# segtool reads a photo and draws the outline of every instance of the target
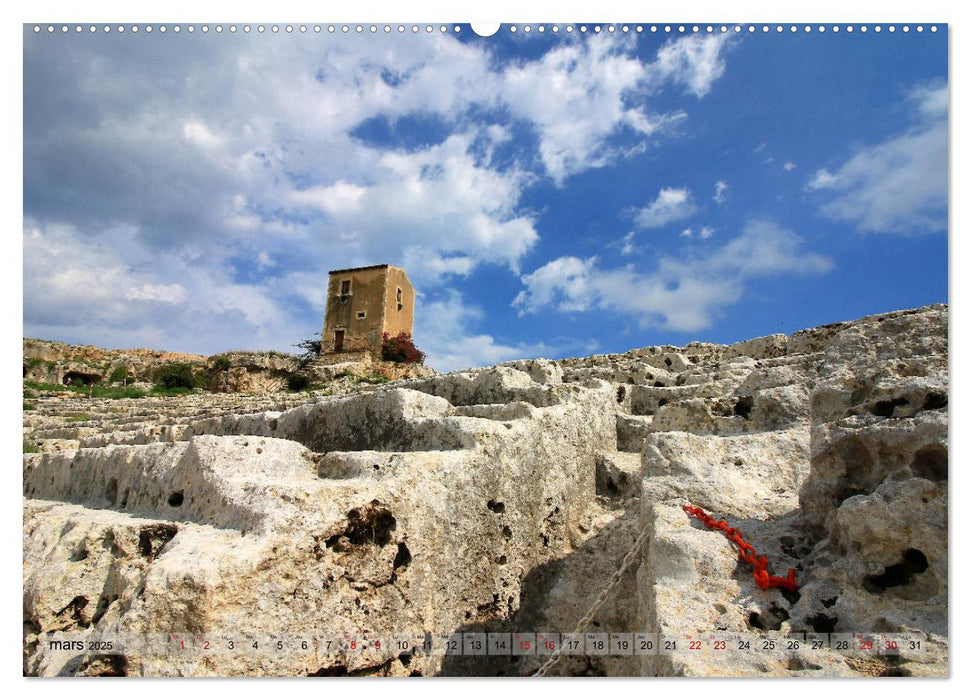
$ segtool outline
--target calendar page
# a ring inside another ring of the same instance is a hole
[[[945,677],[949,674],[948,22],[772,22],[652,22],[612,16],[601,22],[30,22],[23,24],[23,672],[24,676],[232,677]]]

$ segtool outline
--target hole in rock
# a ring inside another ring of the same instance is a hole
[[[665,387],[665,385],[663,382],[659,381],[655,381],[653,385],[654,387],[658,388]]]
[[[67,613],[71,619],[75,621],[80,627],[86,627],[90,626],[90,621],[84,619],[82,612],[89,602],[87,598],[79,595],[72,599],[70,603],[57,613],[58,616]]]
[[[409,566],[412,561],[412,556],[407,546],[403,541],[398,544],[397,552],[393,564],[393,569],[405,568]]]
[[[917,451],[914,456],[910,466],[912,472],[915,476],[933,481],[943,481],[948,479],[948,451],[946,447],[941,445],[928,445]]]
[[[668,403],[667,399],[661,398],[663,399],[659,399],[657,404],[659,409],[660,408],[664,406]]]
[[[341,552],[371,543],[383,547],[392,541],[391,532],[396,529],[396,520],[388,509],[378,505],[376,501],[363,508],[350,510],[347,515],[348,524],[344,531],[328,538],[325,542],[326,546],[337,552]]]
[[[176,491],[171,494],[168,499],[168,505],[172,507],[179,507],[183,504],[184,500],[184,495],[183,491]]]
[[[664,363],[667,367],[671,367],[672,363],[672,360],[669,358],[665,358]]]
[[[617,403],[622,403],[626,396],[626,388],[623,386],[619,386],[617,390],[616,397]]]
[[[126,656],[118,654],[96,654],[87,659],[75,670],[74,674],[78,676],[91,677],[121,677],[127,675],[127,671],[128,661]]]
[[[754,401],[753,397],[749,396],[745,396],[738,399],[734,407],[734,415],[747,419],[749,418],[753,407]]]
[[[504,503],[491,500],[487,504],[487,508],[491,511],[498,513],[504,513],[505,509]]]
[[[909,404],[909,400],[903,397],[899,397],[891,400],[882,400],[875,403],[871,410],[874,415],[881,417],[891,417],[897,407]]]
[[[512,538],[513,534],[511,529],[507,526],[503,526],[502,531],[504,538],[508,540]]]
[[[790,618],[788,611],[773,604],[766,611],[750,613],[748,622],[752,627],[763,630],[780,630],[782,623]]]
[[[863,580],[863,586],[866,591],[876,594],[882,593],[889,588],[908,585],[911,581],[914,575],[926,571],[928,567],[928,561],[925,555],[919,550],[911,548],[905,551],[900,562],[886,567],[882,574],[865,576]]]
[[[111,478],[108,482],[105,489],[105,498],[109,504],[113,505],[117,499],[118,491],[117,479]]]
[[[829,617],[823,613],[819,613],[814,616],[806,619],[807,621],[816,633],[831,633],[835,632],[838,617]]]
[[[935,410],[943,408],[948,405],[948,399],[947,395],[935,392],[930,392],[926,396],[921,410]]]
[[[833,596],[835,597],[821,600],[823,607],[833,607],[836,603],[838,599],[838,596]]]
[[[157,558],[166,544],[174,538],[178,531],[177,526],[161,523],[144,527],[140,530],[139,537],[139,551],[145,557],[151,559]]]

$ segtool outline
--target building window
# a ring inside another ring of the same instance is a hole
[[[351,288],[351,280],[342,280],[340,287],[340,292],[341,296],[350,294]]]
[[[356,315],[358,319],[365,319],[366,317],[366,311],[358,311]]]
[[[399,287],[396,288],[396,293],[397,309],[398,311],[402,310],[403,306],[403,296],[402,289]]]

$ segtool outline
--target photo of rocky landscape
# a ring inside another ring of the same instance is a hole
[[[949,518],[948,24],[784,24],[35,24],[23,24],[24,128],[22,403],[23,677],[263,678],[270,677],[946,678],[950,675]]]

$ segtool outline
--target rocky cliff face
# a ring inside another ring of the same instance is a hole
[[[503,632],[572,632],[639,537],[643,543],[585,631],[599,633],[651,632],[705,642],[698,650],[684,644],[650,655],[564,654],[548,675],[944,675],[947,671],[947,308],[936,306],[724,346],[707,344],[646,348],[615,356],[514,362],[484,369],[399,381],[346,397],[322,397],[301,405],[260,400],[205,406],[198,396],[154,406],[154,417],[138,413],[138,400],[113,402],[113,416],[93,416],[65,450],[24,456],[24,668],[29,675],[226,675],[520,675],[534,672],[549,656],[478,654],[475,645]],[[716,637],[782,640],[791,632],[913,634],[922,646],[880,656],[806,644],[718,653]],[[799,591],[761,590],[726,538],[690,518],[680,506],[699,505],[740,530],[779,574],[795,568]],[[86,640],[124,640],[123,648],[84,653],[50,646],[55,632]],[[471,654],[424,653],[425,643],[445,644],[463,634]],[[218,653],[200,653],[203,640],[219,646]],[[174,632],[194,653],[176,651]]]

